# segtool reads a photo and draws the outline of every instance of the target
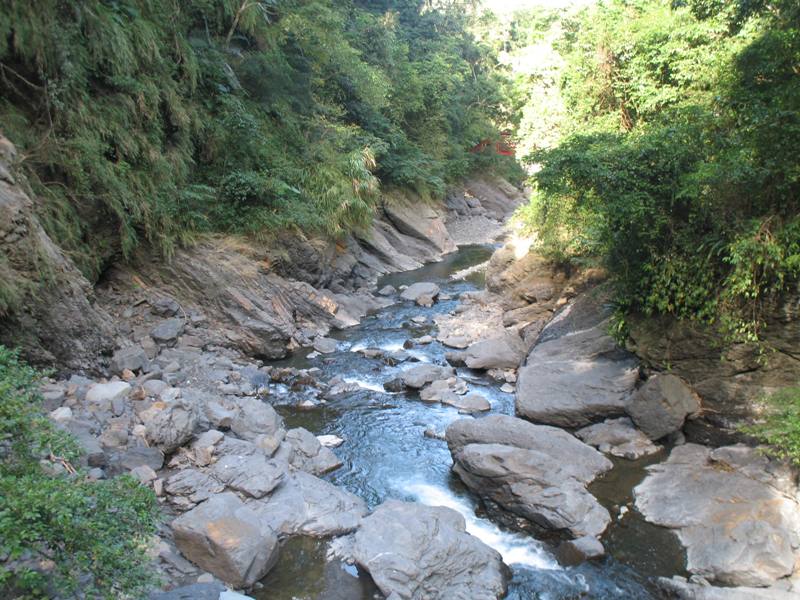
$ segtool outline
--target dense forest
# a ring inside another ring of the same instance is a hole
[[[77,3],[54,1],[42,3],[11,1],[0,12],[0,119],[5,134],[21,149],[20,162],[40,200],[43,223],[92,281],[119,251],[128,257],[139,243],[150,244],[168,258],[176,245],[201,232],[228,231],[268,236],[276,230],[294,227],[334,235],[368,223],[382,186],[411,188],[424,198],[441,197],[447,185],[479,167],[497,166],[518,179],[521,173],[513,160],[468,152],[479,140],[493,137],[507,120],[495,56],[468,31],[475,3],[453,0],[436,4],[435,11],[421,1],[243,0],[199,1],[99,0]],[[14,287],[7,281],[0,288],[0,311],[14,304]]]
[[[624,315],[634,312],[650,315],[667,314],[719,325],[728,339],[758,341],[765,306],[796,284],[800,269],[800,162],[795,151],[800,143],[800,5],[792,0],[765,2],[677,1],[643,0],[602,3],[568,15],[536,10],[517,18],[511,29],[512,52],[524,55],[534,41],[544,47],[546,60],[515,78],[522,134],[529,136],[529,161],[536,165],[534,197],[524,216],[540,237],[541,247],[558,261],[602,259],[616,283],[620,333],[624,335]],[[543,126],[558,133],[546,138],[536,134]]]

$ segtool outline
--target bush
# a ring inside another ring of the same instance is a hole
[[[751,435],[767,445],[766,452],[774,457],[787,460],[800,468],[800,386],[783,388],[766,398],[763,403],[764,417],[759,423],[741,428],[744,432]]]
[[[155,532],[158,518],[158,506],[153,493],[128,476],[105,481],[89,481],[82,472],[73,468],[72,463],[79,455],[79,448],[74,439],[54,427],[42,412],[36,385],[41,375],[21,362],[15,353],[0,345],[0,589],[3,598],[41,598],[59,596],[68,597],[139,598],[154,582],[145,551]]]

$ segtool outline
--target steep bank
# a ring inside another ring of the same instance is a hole
[[[417,268],[457,248],[446,226],[473,228],[476,220],[481,231],[499,233],[499,226],[523,199],[519,192],[504,182],[477,180],[452,189],[447,202],[458,210],[425,203],[412,194],[397,191],[386,194],[381,209],[368,230],[336,240],[305,237],[302,232],[284,233],[268,244],[235,237],[207,237],[190,247],[178,250],[169,263],[141,253],[129,263],[114,264],[94,287],[42,229],[24,179],[13,173],[14,146],[2,137],[0,205],[3,211],[3,294],[14,295],[19,308],[0,317],[0,343],[21,348],[25,357],[34,364],[70,371],[107,372],[113,350],[143,341],[152,355],[153,341],[148,334],[160,316],[181,318],[180,333],[203,325],[208,343],[237,348],[248,355],[275,359],[333,329],[351,326],[369,310],[381,306],[383,301],[360,289],[372,285],[380,275]],[[152,314],[142,303],[167,298],[176,304],[161,315],[128,321],[135,313]]]

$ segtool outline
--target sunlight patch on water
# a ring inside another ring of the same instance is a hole
[[[424,483],[417,483],[402,486],[421,503],[431,506],[443,506],[457,511],[465,518],[467,531],[500,553],[507,565],[523,565],[537,569],[557,570],[561,568],[555,560],[538,541],[529,536],[503,531],[488,520],[478,518],[474,513],[474,509],[468,501],[458,497],[447,489]]]

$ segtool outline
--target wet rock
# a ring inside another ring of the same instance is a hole
[[[168,404],[161,410],[155,413],[153,417],[145,424],[145,436],[150,445],[156,447],[167,455],[190,440],[199,421],[199,413],[197,406],[184,399],[178,399]]]
[[[112,357],[110,367],[112,372],[117,374],[121,373],[125,370],[129,370],[133,372],[143,369],[149,362],[149,358],[141,346],[130,346],[117,350]]]
[[[617,419],[610,419],[600,423],[586,427],[577,431],[575,435],[586,443],[597,448],[601,452],[615,456],[633,460],[658,452],[659,448],[645,435],[639,430],[635,428],[632,421],[625,417]]]
[[[355,537],[353,552],[356,562],[369,573],[382,592],[388,597],[406,600],[464,600],[500,598],[505,594],[507,570],[499,554],[465,531],[465,523],[462,516],[451,509],[390,500],[379,506],[369,517],[365,518]]]
[[[174,343],[183,331],[184,323],[183,319],[179,318],[172,318],[163,321],[151,330],[150,335],[153,339],[155,341],[160,344],[170,345]]]
[[[567,566],[574,566],[589,560],[601,558],[605,555],[605,550],[601,542],[595,538],[590,536],[586,536],[581,538],[562,542],[558,547],[556,553],[558,559],[561,564]]]
[[[456,421],[448,427],[446,434],[448,444],[454,459],[453,470],[470,489],[511,513],[527,520],[536,528],[564,534],[569,537],[600,536],[610,521],[610,515],[587,490],[586,486],[598,476],[612,467],[612,463],[598,452],[563,430],[552,427],[532,424],[517,418],[500,415],[493,415],[480,419],[467,419]]]
[[[225,493],[216,496],[174,520],[172,526],[175,542],[183,555],[203,569],[235,587],[249,587],[265,576],[278,559],[278,539],[274,532],[260,521],[253,511],[232,493]]]
[[[411,368],[403,372],[400,377],[405,386],[416,389],[421,389],[426,385],[438,380],[447,379],[455,375],[455,371],[452,367],[447,367],[431,364],[422,364]]]
[[[426,301],[430,300],[432,302],[438,295],[440,291],[439,286],[434,283],[426,282],[416,282],[401,292],[400,297],[404,300],[411,301],[419,304],[420,299]]]
[[[383,385],[384,389],[388,392],[396,393],[401,392],[405,389],[405,384],[402,378],[398,377],[387,381]]]
[[[429,385],[420,390],[420,399],[426,402],[442,402],[445,395],[454,394],[462,395],[467,393],[468,389],[467,384],[464,380],[456,377],[452,377],[445,380],[438,380],[433,382]]]
[[[719,463],[713,459],[716,451],[694,444],[685,444],[674,449],[666,462],[648,468],[649,474],[634,490],[636,506],[649,522],[674,530],[687,551],[687,570],[712,582],[734,586],[766,586],[793,572],[800,543],[800,508],[794,498],[790,498],[780,489],[782,485],[765,470],[756,479],[752,470],[740,470],[741,461]]]
[[[318,337],[314,340],[313,347],[318,353],[324,354],[330,354],[336,352],[337,348],[337,344],[336,340],[329,338],[322,337]]]
[[[504,369],[509,368],[516,369],[524,359],[526,350],[524,342],[517,334],[506,333],[500,336],[478,342],[468,347],[463,354],[464,361],[467,367],[474,369]]]
[[[717,587],[706,584],[691,583],[680,577],[675,576],[671,579],[659,578],[657,584],[668,596],[677,600],[797,600],[799,591],[786,589],[781,586],[775,586],[767,588],[743,587]]]
[[[339,467],[343,464],[330,449],[322,445],[320,441],[310,432],[303,428],[296,428],[286,432],[285,442],[291,446],[291,454],[289,461],[292,466],[303,471],[316,475],[322,475]]]
[[[71,420],[73,416],[73,412],[70,407],[63,406],[54,410],[49,413],[49,418],[55,422],[59,423]]]
[[[107,383],[97,383],[90,386],[86,393],[86,402],[96,404],[107,404],[117,399],[123,399],[127,397],[131,390],[130,384],[122,381],[114,381]]]
[[[697,413],[700,408],[699,398],[680,378],[670,374],[658,374],[647,380],[633,395],[627,411],[638,427],[652,440],[658,440],[682,428],[686,418]]]
[[[248,504],[263,525],[267,526],[282,536],[305,535],[316,537],[326,537],[346,534],[355,530],[366,512],[366,505],[362,499],[321,479],[301,471],[294,471],[286,476],[280,486],[267,497]]]
[[[397,290],[394,286],[390,285],[386,285],[380,289],[377,293],[381,296],[385,297],[392,296],[397,294]]]
[[[445,359],[451,366],[456,367],[461,367],[466,366],[464,354],[461,352],[447,352],[445,355]]]
[[[516,410],[518,415],[534,421],[565,427],[582,427],[602,417],[622,415],[638,378],[637,362],[618,348],[616,343],[608,334],[608,321],[603,321],[589,328],[552,338],[547,338],[535,346],[529,355],[526,363],[519,371],[516,393]]]
[[[440,401],[444,404],[455,407],[462,413],[468,413],[485,412],[491,410],[491,404],[485,397],[480,394],[472,392],[464,395],[452,394],[445,394]]]
[[[329,434],[323,435],[316,436],[321,445],[328,448],[335,448],[340,446],[344,443],[343,439],[335,435]]]

